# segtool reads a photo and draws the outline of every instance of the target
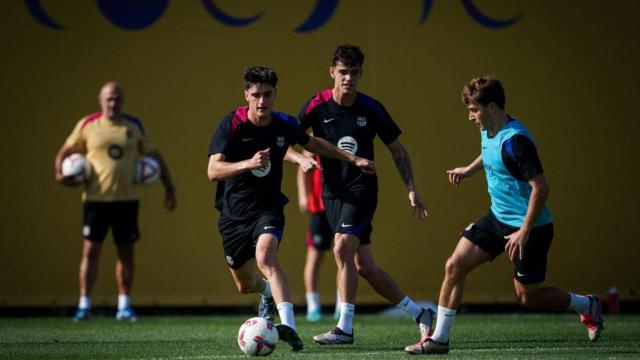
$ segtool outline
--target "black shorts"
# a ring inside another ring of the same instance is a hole
[[[372,227],[371,222],[377,206],[376,198],[368,201],[355,197],[351,197],[345,200],[334,198],[323,198],[325,208],[325,212],[333,233],[341,233],[353,235],[358,237],[361,244],[371,244],[371,239]]]
[[[514,278],[523,284],[533,284],[543,282],[546,276],[547,258],[548,252],[552,242],[553,234],[553,223],[549,223],[532,229],[528,239],[525,244],[523,258],[521,261],[517,255],[514,260]],[[462,232],[463,236],[485,251],[490,254],[492,260],[503,252],[507,241],[504,237],[515,232],[519,229],[500,222],[490,210],[486,216],[471,224]]]
[[[263,234],[272,234],[277,237],[278,241],[281,241],[284,228],[284,215],[281,209],[276,211],[269,211],[254,217],[242,220],[234,220],[221,214],[219,220],[219,230],[222,236],[223,248],[226,261],[229,267],[233,269],[237,269],[243,266],[246,262],[255,257],[256,246],[259,236]]]
[[[117,201],[111,202],[85,201],[83,204],[83,224],[82,233],[84,237],[92,242],[98,243],[102,243],[108,231],[111,226],[114,242],[118,245],[124,245],[131,244],[137,241],[140,237],[138,225],[138,218],[139,202],[135,200],[133,201]]]
[[[319,250],[330,250],[333,238],[333,233],[330,226],[324,211],[311,214],[308,232],[306,235],[306,243],[307,247],[312,247]]]

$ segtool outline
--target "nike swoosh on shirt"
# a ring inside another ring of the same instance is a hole
[[[334,120],[335,120],[335,116],[334,118],[324,119],[323,120],[324,123],[328,123]]]
[[[244,138],[241,140],[245,142],[253,140],[255,138]]]

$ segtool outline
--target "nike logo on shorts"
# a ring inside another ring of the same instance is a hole
[[[275,227],[277,226],[264,226],[264,230],[273,229],[277,228]]]
[[[521,277],[525,277],[529,275],[527,274],[520,273],[518,270],[517,275],[517,276]]]
[[[342,227],[346,227],[344,228],[348,227],[352,227],[354,225],[352,224],[346,224],[342,223],[341,226]]]

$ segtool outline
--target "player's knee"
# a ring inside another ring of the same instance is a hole
[[[456,278],[462,275],[462,269],[459,262],[456,258],[452,257],[451,257],[446,261],[445,268],[445,275],[448,277],[452,278]]]
[[[337,237],[333,250],[336,261],[340,262],[344,262],[353,259],[354,254],[353,254],[351,249],[346,239],[341,241],[341,237]]]

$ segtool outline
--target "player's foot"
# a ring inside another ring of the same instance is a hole
[[[603,320],[601,314],[601,306],[599,298],[595,295],[587,295],[590,301],[590,311],[589,315],[580,315],[580,321],[587,326],[588,332],[589,340],[593,342],[597,340],[600,336],[601,332],[604,328],[603,324]]]
[[[404,351],[411,355],[426,354],[447,354],[449,351],[449,342],[444,343],[435,341],[429,337],[424,337],[419,343],[407,346]]]
[[[273,297],[269,298],[262,296],[259,308],[258,316],[274,321],[277,312],[277,308]]]
[[[85,321],[90,319],[92,315],[90,309],[84,309],[78,308],[73,318],[72,317],[73,321]]]
[[[340,329],[341,328],[336,327],[336,328],[326,333],[314,336],[313,339],[315,342],[321,345],[334,345],[353,344],[354,340],[353,334],[347,334]]]
[[[132,308],[128,307],[129,308],[119,309],[116,314],[116,320],[118,321],[122,321],[137,322],[138,318]]]
[[[293,328],[287,325],[283,324],[277,324],[275,326],[278,333],[280,339],[288,343],[291,347],[292,351],[297,352],[303,350],[303,343],[301,339]]]
[[[312,311],[308,311],[306,315],[306,319],[311,322],[316,322],[321,320],[322,318],[322,313],[321,309],[318,308],[318,309]]]
[[[433,331],[433,321],[435,314],[435,312],[429,308],[422,308],[420,315],[415,320],[419,328],[420,334],[420,338],[423,339],[432,335]]]

